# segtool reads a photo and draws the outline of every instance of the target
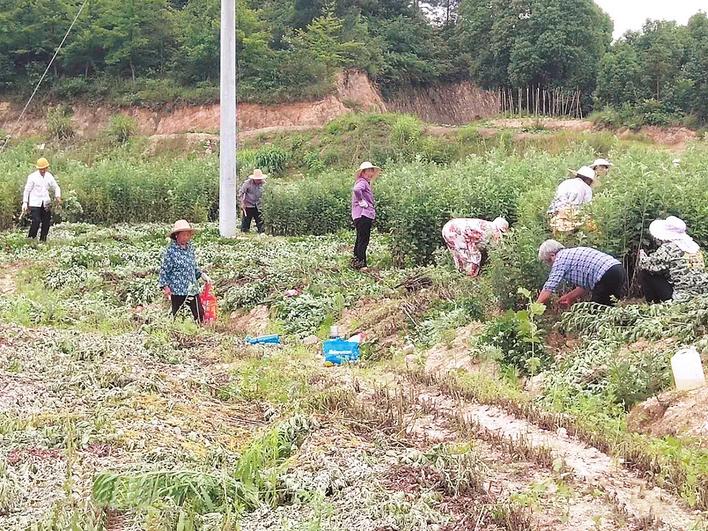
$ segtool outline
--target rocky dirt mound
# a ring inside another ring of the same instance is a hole
[[[704,448],[708,448],[708,385],[701,388],[685,392],[669,391],[635,406],[630,413],[628,419],[628,426],[631,430],[659,437],[668,435],[673,436],[695,437],[698,443]]]

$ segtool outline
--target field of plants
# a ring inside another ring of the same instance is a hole
[[[0,183],[0,252],[0,528],[23,530],[261,530],[684,529],[705,530],[708,507],[708,450],[704,433],[658,434],[630,423],[633,407],[655,396],[673,400],[669,359],[680,346],[693,345],[708,356],[708,298],[651,307],[632,303],[605,311],[584,303],[561,315],[529,304],[547,272],[536,260],[536,248],[548,233],[543,213],[564,172],[603,154],[617,164],[597,190],[590,212],[596,224],[572,237],[621,257],[632,271],[638,248],[648,246],[647,226],[657,215],[681,215],[702,247],[708,243],[708,150],[699,143],[689,147],[675,168],[672,153],[598,133],[564,138],[542,132],[533,143],[515,143],[504,133],[485,140],[471,127],[460,130],[438,158],[445,141],[422,133],[419,124],[404,117],[362,117],[339,120],[315,137],[290,136],[246,148],[243,167],[264,166],[273,174],[264,203],[269,237],[221,240],[214,224],[217,159],[212,155],[144,157],[140,138],[120,146],[68,145],[52,157],[66,200],[47,246],[27,241],[17,214],[20,187],[37,149],[30,142],[12,147],[0,161],[5,180]],[[221,315],[215,324],[200,329],[187,318],[172,320],[155,280],[170,223],[182,215],[200,223],[195,243],[201,267],[215,280]],[[481,278],[469,280],[456,272],[438,234],[449,216],[509,217],[513,234],[493,253]],[[348,267],[353,236],[347,217],[353,152],[385,166],[375,188],[382,214],[370,248],[372,270],[363,274]],[[363,332],[362,361],[354,366],[324,367],[319,347],[334,323],[348,333]],[[248,346],[246,336],[281,333],[281,346]],[[373,119],[381,122],[381,137],[367,139],[363,131]]]

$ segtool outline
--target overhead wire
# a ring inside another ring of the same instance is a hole
[[[37,83],[31,95],[10,132],[6,137],[3,143],[0,147],[0,152],[2,152],[8,144],[10,140],[14,135],[18,128],[25,114],[32,102],[36,94],[47,75],[72,30],[89,0],[84,0],[72,22],[59,45],[41,77]]]

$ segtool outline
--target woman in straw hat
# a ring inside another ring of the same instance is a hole
[[[369,244],[372,227],[376,216],[375,203],[371,183],[379,176],[381,169],[368,161],[361,164],[355,175],[356,179],[352,192],[351,213],[356,231],[356,239],[353,252],[353,267],[357,269],[363,269],[367,267],[367,249]]]
[[[31,217],[31,224],[28,236],[31,240],[35,238],[40,230],[40,241],[46,242],[51,222],[51,199],[49,191],[53,191],[56,203],[61,205],[61,190],[55,178],[48,170],[50,165],[46,158],[40,158],[36,164],[36,171],[29,175],[23,193],[22,216],[29,210]]]
[[[650,223],[649,232],[660,244],[659,248],[649,256],[641,249],[639,264],[639,281],[648,302],[653,303],[671,300],[683,301],[695,296],[708,293],[708,274],[700,247],[688,234],[685,222],[678,217],[670,216],[664,220],[658,219]]]
[[[212,284],[211,279],[197,267],[194,248],[191,242],[195,229],[185,220],[178,220],[174,225],[169,235],[172,240],[165,253],[160,271],[159,286],[164,292],[166,297],[171,300],[172,308],[172,315],[175,316],[183,306],[187,305],[191,311],[194,318],[198,323],[203,323],[204,312],[198,297],[199,292],[198,279],[202,278],[205,282]]]
[[[594,170],[586,165],[574,172],[574,176],[561,182],[557,188],[556,193],[547,213],[550,217],[550,225],[554,232],[571,232],[586,223],[579,215],[579,208],[592,201],[593,196],[592,187],[596,181],[596,174]]]
[[[594,170],[598,178],[606,176],[609,172],[612,166],[614,166],[609,160],[601,158],[597,158],[589,167]]]
[[[252,220],[255,220],[258,233],[263,235],[264,231],[264,226],[261,211],[261,204],[263,189],[263,185],[268,177],[259,169],[255,169],[254,171],[243,184],[239,191],[239,196],[242,213],[242,224],[241,229],[243,233],[249,233]]]
[[[458,271],[465,273],[469,276],[474,277],[478,275],[485,255],[489,246],[498,243],[501,239],[502,234],[509,230],[509,225],[505,218],[499,217],[492,222],[474,218],[458,218],[448,221],[442,229],[442,234],[447,246],[451,252]]]

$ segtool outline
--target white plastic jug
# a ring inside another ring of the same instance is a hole
[[[705,385],[705,377],[700,356],[697,350],[691,347],[679,350],[671,359],[671,366],[677,390],[691,390]]]

